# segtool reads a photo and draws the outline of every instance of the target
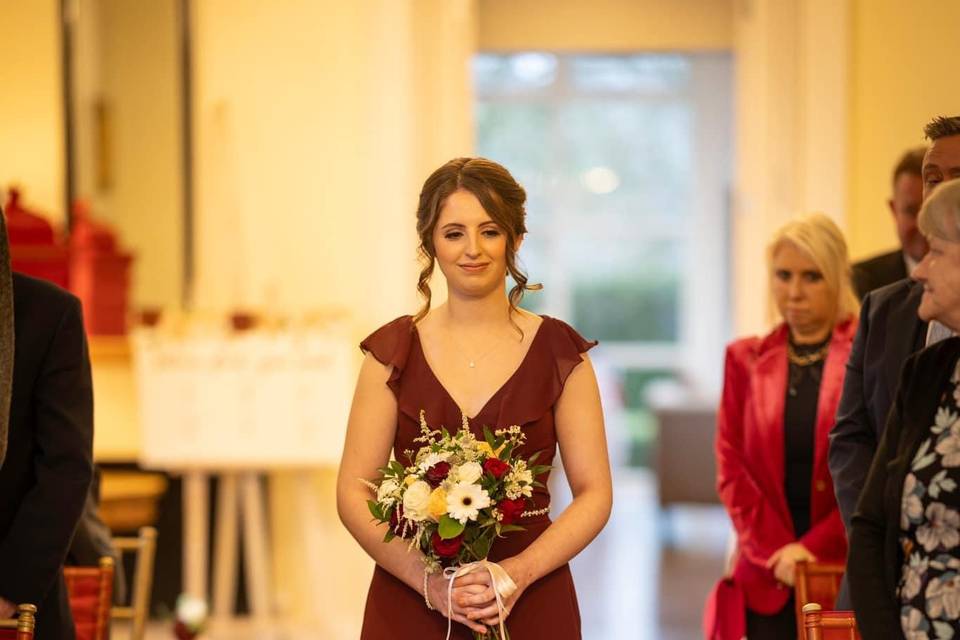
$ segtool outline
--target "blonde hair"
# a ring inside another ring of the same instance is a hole
[[[923,203],[918,220],[918,227],[923,234],[928,237],[933,237],[950,242],[960,242],[960,179],[953,179],[937,186],[932,193]]]
[[[818,212],[799,217],[788,222],[775,232],[768,246],[767,253],[768,272],[772,279],[774,254],[785,243],[790,243],[809,257],[814,263],[822,275],[831,295],[835,297],[836,314],[835,324],[857,314],[859,309],[859,301],[854,292],[851,280],[851,271],[846,242],[840,229],[828,216]],[[771,299],[771,310],[773,316],[777,314]]]

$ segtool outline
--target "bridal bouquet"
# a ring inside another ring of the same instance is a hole
[[[484,439],[479,441],[471,432],[465,416],[460,431],[452,434],[445,429],[431,430],[421,410],[420,417],[421,435],[414,441],[422,445],[418,451],[404,451],[410,464],[406,466],[395,460],[382,469],[379,482],[368,484],[376,494],[376,499],[367,500],[370,511],[377,522],[388,525],[384,540],[388,542],[397,537],[409,540],[410,549],[417,548],[423,553],[426,574],[442,570],[452,583],[454,577],[479,569],[491,571],[499,602],[517,588],[501,567],[485,561],[495,540],[512,531],[522,531],[523,527],[515,524],[521,517],[546,513],[547,509],[531,511],[533,489],[543,485],[535,479],[550,469],[549,465],[536,465],[538,453],[525,460],[514,455],[527,438],[518,425],[492,431],[487,427],[483,428]],[[493,628],[487,636],[505,640],[507,635],[501,623],[500,635]]]

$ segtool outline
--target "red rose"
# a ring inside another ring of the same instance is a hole
[[[434,550],[440,558],[450,558],[456,556],[462,546],[463,534],[459,535],[454,538],[445,540],[441,538],[438,532],[434,532],[431,539],[431,543]]]
[[[450,464],[444,461],[440,461],[428,469],[426,473],[426,480],[431,486],[435,488],[441,484],[448,476],[450,469]]]
[[[407,538],[413,535],[416,528],[413,522],[403,518],[403,507],[399,503],[391,514],[390,519],[390,527],[394,534],[402,538]]]
[[[499,480],[510,468],[509,464],[493,457],[488,457],[482,465],[484,470],[495,478]]]
[[[526,501],[521,497],[516,499],[503,499],[498,503],[497,508],[502,515],[501,524],[508,525],[515,523],[520,518],[526,507]]]

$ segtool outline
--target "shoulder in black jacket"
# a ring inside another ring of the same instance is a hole
[[[897,250],[855,263],[852,267],[852,276],[853,284],[858,296],[862,298],[872,291],[894,283],[908,277],[904,256],[902,250]]]
[[[8,449],[0,474],[0,596],[14,603],[32,603],[38,606],[36,638],[61,640],[74,638],[74,629],[62,576],[62,564],[84,504],[92,475],[93,402],[91,373],[79,299],[54,285],[14,273],[15,354]]]
[[[896,588],[899,582],[903,560],[899,543],[900,511],[903,482],[912,459],[922,439],[928,434],[938,407],[941,390],[953,372],[960,352],[960,338],[952,338],[933,345],[910,357],[905,364],[895,402],[888,417],[887,424],[852,521],[847,573],[853,605],[863,640],[899,640],[903,638],[900,623],[900,606],[896,598]]]

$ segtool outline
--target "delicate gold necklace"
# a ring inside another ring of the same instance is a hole
[[[793,344],[788,343],[788,358],[791,363],[801,367],[808,366],[824,360],[829,352],[830,343],[829,341],[812,353],[802,354],[798,354],[795,349]]]
[[[498,349],[504,341],[504,337],[498,338],[491,347],[478,356],[474,357],[469,356],[459,343],[459,341],[454,338],[452,333],[448,332],[447,334],[450,341],[453,345],[455,349],[467,362],[467,366],[472,369],[476,368],[477,364]]]

